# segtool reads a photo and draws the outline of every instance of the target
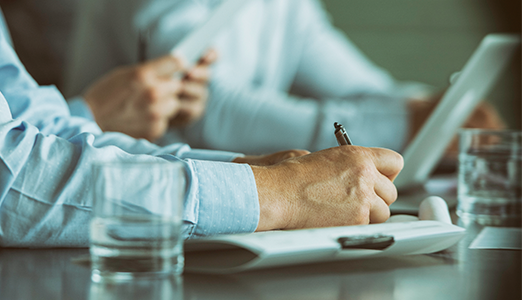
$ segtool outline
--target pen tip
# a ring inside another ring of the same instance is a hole
[[[334,126],[336,129],[341,129],[339,128],[343,126],[341,125],[337,122],[336,123],[335,121]]]

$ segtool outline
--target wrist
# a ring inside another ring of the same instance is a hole
[[[292,188],[287,182],[285,174],[281,174],[281,169],[277,167],[250,166],[254,174],[257,188],[260,211],[259,223],[256,231],[263,231],[279,229],[283,229],[287,227],[291,217],[290,212],[291,213],[288,195],[292,194],[288,191]]]

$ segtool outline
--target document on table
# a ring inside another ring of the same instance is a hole
[[[276,231],[247,234],[224,235],[187,241],[185,245],[185,271],[212,273],[231,273],[254,269],[310,263],[375,257],[408,255],[433,253],[446,249],[459,241],[465,235],[465,229],[454,225],[436,221],[416,221],[412,222],[375,224],[367,225],[284,231]]]
[[[518,250],[522,250],[522,228],[500,227],[485,227],[470,245],[469,249],[495,249]]]

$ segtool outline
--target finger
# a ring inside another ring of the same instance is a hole
[[[158,119],[165,119],[165,123],[169,121],[167,120],[175,116],[181,109],[181,104],[178,98],[174,96],[170,96],[172,97],[165,98],[160,102],[156,103],[152,106],[150,108],[154,113],[153,115],[157,116]]]
[[[377,196],[381,198],[388,206],[392,204],[397,198],[398,194],[397,189],[390,179],[383,175],[379,175],[376,180],[374,188],[374,190]]]
[[[206,53],[200,60],[199,62],[200,64],[209,65],[213,64],[218,58],[218,54],[216,50],[212,48],[206,52]]]
[[[164,78],[168,78],[179,72],[184,72],[184,67],[182,61],[177,57],[170,55],[166,55],[159,58],[148,61],[143,64],[139,65],[139,68],[142,68],[143,71],[154,76]]]
[[[375,196],[371,201],[370,206],[371,204],[370,211],[370,222],[371,224],[376,223],[382,223],[386,221],[390,216],[390,210],[388,206],[382,199],[377,196]]]
[[[199,83],[188,81],[183,84],[181,95],[184,97],[188,98],[190,100],[198,100],[205,101],[208,96],[208,91],[206,85]]]
[[[389,179],[394,180],[402,169],[404,165],[404,161],[401,155],[394,151],[382,148],[370,148],[373,154],[372,158],[378,171],[382,174],[389,178]]]
[[[185,100],[183,97],[179,102],[179,112],[185,114],[187,118],[191,118],[196,117],[202,114],[205,109],[205,102],[198,101],[194,101],[189,99]]]
[[[186,77],[189,81],[193,81],[203,83],[207,83],[210,78],[210,69],[205,65],[198,65],[192,69],[187,73]]]
[[[204,101],[196,101],[188,99],[184,99],[182,98],[179,102],[179,110],[175,117],[171,121],[171,125],[175,126],[179,126],[186,125],[195,121],[199,119],[204,113],[206,106]]]
[[[143,88],[142,95],[142,100],[147,103],[157,103],[170,99],[175,95],[181,94],[183,86],[179,80],[171,79],[165,80],[156,80],[150,83]]]

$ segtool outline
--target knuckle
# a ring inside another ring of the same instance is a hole
[[[142,83],[146,81],[148,74],[148,72],[146,68],[142,67],[135,67],[131,72],[131,76],[132,80],[136,83]]]
[[[339,147],[339,149],[342,149],[347,152],[348,155],[353,155],[362,156],[366,155],[367,149],[363,147],[356,146],[353,146],[349,147]]]
[[[362,204],[358,206],[355,211],[355,215],[353,220],[356,225],[365,225],[369,223],[369,213],[370,209],[368,204],[366,203],[360,203]]]
[[[374,176],[374,167],[372,163],[367,161],[363,161],[358,164],[359,165],[354,166],[355,175],[359,177],[358,178],[364,182],[368,179]]]
[[[158,125],[156,123],[162,122],[163,116],[159,111],[155,110],[149,110],[147,115],[151,126],[153,128]]]
[[[144,90],[143,96],[146,101],[150,103],[154,103],[158,102],[159,98],[159,95],[157,91],[153,88],[150,87]]]

